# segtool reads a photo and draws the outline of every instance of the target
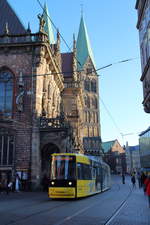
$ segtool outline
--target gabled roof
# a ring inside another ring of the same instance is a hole
[[[45,21],[44,30],[48,35],[49,40],[50,44],[55,44],[54,35],[52,27],[52,25],[49,14],[47,5],[45,2],[44,6],[43,15]]]
[[[15,12],[12,8],[7,1],[8,0],[0,0],[0,35],[3,35],[4,33],[5,28],[6,24],[7,23],[8,23],[8,27],[10,34],[22,34],[26,33],[26,30],[21,22],[17,16]]]
[[[111,150],[111,149],[116,141],[117,140],[111,140],[113,141],[102,142],[102,148],[104,152],[105,153]]]
[[[92,62],[95,68],[95,64],[93,54],[90,43],[88,35],[86,26],[82,15],[81,18],[79,30],[77,41],[77,47],[76,45],[77,51],[77,60],[81,63],[77,63],[78,65],[78,70],[83,69],[83,67],[88,57],[90,57]]]
[[[72,52],[70,53],[62,53],[61,56],[62,66],[62,70],[64,78],[67,77],[72,77],[73,73],[72,74],[73,68],[73,54]]]

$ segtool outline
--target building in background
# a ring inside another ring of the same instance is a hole
[[[77,40],[77,43],[74,38],[73,53],[62,53],[62,65],[64,77],[64,89],[62,93],[62,98],[64,109],[68,119],[74,128],[74,137],[79,141],[75,141],[78,143],[77,149],[83,149],[85,154],[99,156],[101,155],[101,140],[99,104],[99,86],[95,63],[92,50],[89,39],[86,26],[83,16],[82,14],[81,18]],[[67,73],[67,71],[72,71],[72,73]],[[96,143],[99,141],[99,144]]]
[[[138,15],[137,28],[139,31],[140,52],[141,54],[141,65],[142,71],[141,80],[143,84],[143,97],[144,95],[143,104],[145,112],[150,113],[150,0],[137,0],[135,8],[136,7]]]
[[[125,147],[126,157],[126,163],[127,173],[137,172],[140,171],[141,168],[140,159],[139,145],[133,146],[128,146],[128,143],[126,143],[126,149]]]
[[[146,169],[150,169],[150,126],[149,128],[142,132],[141,133],[139,136],[139,145],[140,155],[141,167]]]
[[[100,158],[101,152],[100,144],[97,144],[97,140],[101,141],[99,111],[98,77],[95,69],[95,65],[85,23],[82,15],[77,42],[73,37],[73,51],[69,53],[61,53],[60,46],[60,33],[56,30],[56,39],[54,39],[53,29],[46,4],[42,15],[38,14],[39,24],[39,31],[36,33],[32,33],[30,27],[26,29],[22,24],[12,8],[6,0],[1,0],[0,3],[0,176],[5,176],[9,179],[18,174],[23,182],[29,182],[33,188],[38,188],[44,175],[49,176],[49,163],[50,155],[55,152],[81,152],[87,154],[96,155]]]
[[[126,162],[125,151],[123,147],[122,147],[118,141],[119,140],[111,140],[113,141],[102,142],[102,146],[104,157],[103,155],[103,160],[110,166],[112,173],[126,173]]]

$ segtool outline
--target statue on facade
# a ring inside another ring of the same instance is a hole
[[[45,21],[42,13],[42,15],[40,14],[38,14],[39,24],[39,31],[41,32],[45,31],[44,30]]]
[[[16,98],[16,103],[17,111],[22,112],[23,112],[24,100],[24,95],[25,93],[24,88],[24,84],[22,74],[22,72],[20,72],[18,84],[19,90],[19,92]]]
[[[51,99],[52,99],[52,94],[53,90],[51,80],[48,85],[48,98]]]
[[[50,118],[52,117],[52,104],[51,100],[48,100],[47,109],[49,119]]]
[[[42,115],[45,116],[46,116],[47,112],[47,101],[46,94],[44,91],[42,99]]]
[[[23,92],[22,90],[16,98],[16,103],[17,109],[19,112],[23,112],[24,96],[24,89]]]

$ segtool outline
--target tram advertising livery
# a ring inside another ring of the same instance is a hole
[[[55,153],[51,155],[51,158],[50,183],[48,191],[48,196],[53,199],[58,198],[77,198],[84,197],[104,191],[110,188],[110,170],[109,166],[105,163],[97,160],[94,157],[80,154],[68,153]]]

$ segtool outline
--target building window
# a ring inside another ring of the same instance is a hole
[[[91,83],[91,91],[96,93],[97,91],[96,85],[96,81],[94,80],[92,80]]]
[[[92,68],[87,68],[86,72],[88,73],[86,74],[92,74],[93,70]]]
[[[0,116],[8,118],[11,118],[12,114],[13,98],[13,75],[10,71],[6,70],[2,70],[1,72],[0,70]]]
[[[84,88],[86,91],[90,91],[90,81],[89,80],[85,80],[84,83]]]
[[[0,166],[12,166],[13,164],[14,147],[14,136],[4,135],[0,135]]]

